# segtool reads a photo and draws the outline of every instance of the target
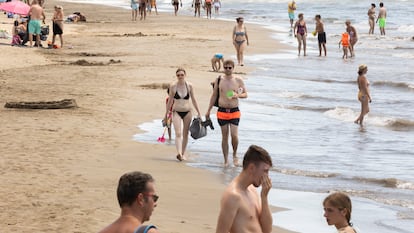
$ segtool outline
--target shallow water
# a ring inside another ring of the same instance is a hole
[[[367,35],[368,26],[366,13],[371,2],[355,0],[332,1],[324,0],[303,0],[298,3],[298,12],[304,12],[309,32],[314,29],[313,15],[321,13],[327,35],[328,57],[318,57],[316,37],[308,36],[308,57],[297,57],[296,39],[289,35],[286,0],[260,1],[241,1],[230,0],[222,2],[221,14],[212,17],[225,20],[232,20],[241,14],[248,23],[257,23],[274,30],[274,38],[292,46],[290,50],[269,54],[246,54],[246,65],[258,67],[256,71],[247,75],[245,81],[250,97],[241,101],[240,107],[242,114],[239,130],[240,140],[239,153],[240,157],[250,144],[257,144],[264,147],[271,153],[275,166],[271,173],[274,188],[271,194],[271,203],[292,210],[274,214],[276,225],[301,232],[334,232],[333,227],[326,226],[322,211],[321,203],[327,192],[334,190],[344,190],[350,193],[354,202],[353,221],[359,232],[398,233],[414,232],[414,134],[414,40],[414,23],[412,17],[406,17],[414,14],[414,1],[396,0],[385,4],[388,10],[387,36],[374,35]],[[239,168],[223,169],[220,144],[221,136],[217,122],[213,119],[217,130],[208,132],[208,136],[200,140],[190,140],[189,150],[197,155],[193,155],[188,165],[213,171],[222,175],[225,183],[239,173]],[[363,128],[353,123],[360,110],[360,105],[356,98],[357,90],[356,81],[358,64],[367,64],[373,102]],[[345,61],[341,59],[342,51],[338,49],[339,35],[345,30],[344,19],[350,19],[359,33],[359,41],[356,46],[356,57]],[[154,143],[162,130],[159,118],[138,126],[148,132],[133,136],[135,140]],[[159,10],[172,12],[170,1],[157,1]],[[128,8],[129,1],[102,1],[98,2]],[[180,9],[180,14],[193,15],[189,3],[184,2],[184,7]],[[301,225],[295,220],[300,217]]]

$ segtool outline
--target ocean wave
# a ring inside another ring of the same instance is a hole
[[[373,82],[372,85],[377,86],[384,86],[396,88],[404,89],[412,91],[414,91],[414,84],[411,84],[403,82],[384,81],[375,81],[377,82]]]
[[[371,124],[384,127],[389,128],[392,130],[401,131],[407,131],[414,130],[414,121],[406,119],[402,119],[390,117],[371,116],[367,118],[367,121]]]
[[[403,189],[410,190],[414,190],[414,184],[410,182],[405,181],[394,178],[373,178],[357,177],[353,177],[352,180],[354,180],[365,183],[370,183],[379,185],[384,187],[391,188]]]
[[[328,178],[335,177],[339,174],[333,173],[317,172],[311,171],[307,171],[295,169],[289,169],[285,168],[279,169],[280,168],[275,168],[272,170],[282,174],[289,175],[302,176],[306,177],[323,178]]]

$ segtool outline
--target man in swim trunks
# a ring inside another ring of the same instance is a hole
[[[120,232],[129,233],[146,232],[139,228],[143,228],[143,223],[149,220],[155,207],[157,206],[158,195],[156,195],[154,181],[153,177],[149,174],[144,173],[137,171],[126,173],[120,177],[117,189],[117,196],[121,211],[120,216],[112,223],[100,231],[99,233],[116,233]],[[148,225],[146,233],[159,233],[158,229],[153,225]]]
[[[32,46],[33,38],[33,34],[36,34],[36,44],[39,48],[40,44],[41,24],[41,20],[44,24],[45,22],[45,15],[42,7],[39,5],[37,0],[33,0],[32,3],[31,7],[29,11],[28,15],[30,15],[30,20],[28,25],[29,37],[29,43],[31,48]]]
[[[381,35],[385,35],[386,15],[387,17],[386,7],[385,9],[384,5],[382,1],[379,5],[380,7],[378,17],[376,21],[377,22],[379,23],[379,27],[380,29]]]
[[[233,76],[234,64],[233,60],[225,60],[223,63],[224,71],[224,75],[219,76],[215,81],[214,88],[206,115],[206,119],[210,119],[210,112],[218,95],[219,95],[217,116],[218,122],[221,128],[222,136],[222,151],[224,158],[224,165],[225,167],[229,166],[228,161],[229,148],[228,141],[229,133],[230,131],[233,154],[233,162],[234,166],[238,166],[237,150],[238,146],[238,126],[240,119],[240,112],[238,107],[239,103],[239,98],[247,98],[247,92],[242,78],[234,75]]]
[[[326,55],[326,34],[324,30],[324,25],[322,21],[321,22],[321,17],[320,15],[316,15],[315,17],[316,25],[315,30],[318,35],[319,57],[322,53],[322,47],[324,51],[324,53],[325,57]]]
[[[293,22],[295,17],[294,12],[296,9],[296,4],[294,0],[289,3],[288,4],[288,15],[290,20],[291,28],[293,28]]]

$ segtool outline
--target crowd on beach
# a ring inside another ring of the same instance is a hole
[[[249,38],[243,17],[238,17],[232,32],[232,42],[236,51],[237,63],[229,59],[225,59],[222,53],[215,53],[211,59],[211,65],[214,72],[224,72],[212,83],[213,89],[205,115],[206,121],[210,120],[212,108],[217,107],[217,117],[222,136],[221,147],[224,160],[224,167],[229,167],[229,136],[231,143],[233,165],[243,167],[239,175],[229,184],[222,195],[221,204],[221,209],[218,215],[216,233],[239,232],[272,232],[273,221],[268,202],[268,196],[272,183],[268,175],[269,171],[273,165],[270,155],[264,148],[252,144],[245,153],[240,166],[238,156],[238,127],[240,120],[239,99],[248,98],[248,93],[242,77],[234,74],[235,65],[244,66],[244,50],[249,44]],[[155,225],[144,225],[150,218],[159,198],[155,186],[155,179],[148,173],[136,171],[126,173],[120,177],[116,191],[121,213],[118,219],[103,229],[100,233],[125,232],[142,232],[155,233],[159,231]],[[186,150],[188,142],[189,130],[193,117],[193,107],[196,112],[196,118],[203,118],[196,97],[193,85],[185,79],[187,75],[185,68],[178,68],[175,73],[177,79],[169,85],[165,107],[165,113],[162,118],[164,126],[168,128],[169,139],[171,139],[171,127],[174,126],[175,136],[176,158],[180,161],[186,160]],[[12,45],[22,45],[29,40],[29,47],[33,47],[33,35],[35,39],[34,46],[40,46],[41,36],[41,23],[45,24],[44,1],[32,0],[28,16],[14,21]],[[326,220],[329,225],[334,225],[340,233],[356,233],[351,222],[352,204],[348,195],[341,192],[335,192],[327,196],[322,204]],[[306,55],[306,38],[308,31],[303,13],[299,14],[295,23],[296,2],[291,0],[288,4],[288,14],[292,32],[298,42],[298,55]],[[359,88],[358,99],[361,103],[361,113],[354,122],[362,126],[365,115],[369,112],[369,104],[372,100],[369,90],[369,82],[366,76],[368,69],[367,65],[363,64],[358,67],[358,74],[357,83]],[[348,59],[348,50],[351,58],[355,56],[354,47],[358,40],[357,31],[349,19],[345,22],[346,28],[339,43],[343,48],[343,58]],[[158,15],[156,0],[131,0],[132,20],[136,21],[139,13],[141,20],[145,20],[147,13],[151,13],[153,8]],[[59,48],[55,44],[56,34],[60,39],[60,48],[63,47],[63,29],[64,15],[62,6],[56,4],[52,18],[53,26],[53,32],[52,47]],[[368,11],[369,23],[370,27],[369,34],[374,34],[375,20],[379,23],[381,35],[385,35],[386,10],[383,3],[379,3],[381,8],[376,18],[375,3]],[[326,45],[326,36],[322,16],[318,14],[315,18],[316,23],[313,35],[318,36],[319,56],[327,56]],[[220,0],[193,0],[194,16],[200,17],[200,11],[201,5],[206,10],[207,18],[211,18],[211,11],[214,6],[217,15],[221,6]],[[74,13],[67,18],[74,22],[86,20],[83,15]],[[183,2],[178,0],[172,0],[175,16]],[[260,194],[255,189],[261,186]]]

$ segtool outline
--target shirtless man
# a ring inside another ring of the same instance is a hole
[[[210,119],[210,112],[218,95],[219,95],[217,116],[218,122],[221,128],[222,136],[222,150],[224,158],[224,165],[225,167],[229,166],[228,161],[229,147],[228,142],[229,132],[230,132],[233,151],[233,162],[234,166],[238,166],[237,150],[238,146],[238,126],[240,119],[240,112],[238,107],[239,103],[239,98],[247,98],[247,92],[242,78],[234,75],[233,76],[234,64],[233,60],[226,60],[223,62],[224,76],[218,76],[220,77],[214,81],[214,88],[206,115],[206,119]]]
[[[159,197],[155,194],[154,184],[154,180],[151,175],[137,171],[123,174],[119,180],[117,191],[118,202],[121,209],[121,214],[119,218],[98,233],[127,233],[144,232],[143,229],[139,229],[145,221],[149,220],[155,207],[157,206],[157,201]],[[152,225],[148,225],[149,230],[146,233],[157,233],[159,232],[156,227]]]
[[[325,57],[326,55],[326,34],[324,30],[324,25],[322,21],[321,22],[321,17],[320,15],[316,15],[315,18],[316,23],[315,30],[318,35],[319,57],[322,53],[322,47],[324,51],[324,53]]]
[[[377,20],[375,21],[379,23],[379,27],[380,29],[381,35],[385,35],[386,16],[387,16],[386,8],[385,8],[383,3],[381,2],[379,5],[380,7]]]
[[[44,25],[45,21],[45,15],[42,7],[39,5],[37,0],[33,0],[28,15],[30,15],[30,20],[28,25],[29,37],[29,43],[31,48],[32,46],[33,38],[33,34],[36,34],[36,44],[39,48],[40,44],[41,24],[41,19]]]
[[[221,208],[216,229],[216,233],[268,233],[272,232],[272,218],[270,209],[268,203],[268,194],[272,186],[271,180],[268,176],[269,169],[272,167],[272,161],[267,151],[260,147],[252,144],[248,149],[244,156],[243,163],[243,169],[239,175],[229,184],[222,195],[221,204]],[[260,196],[255,188],[262,186]]]

